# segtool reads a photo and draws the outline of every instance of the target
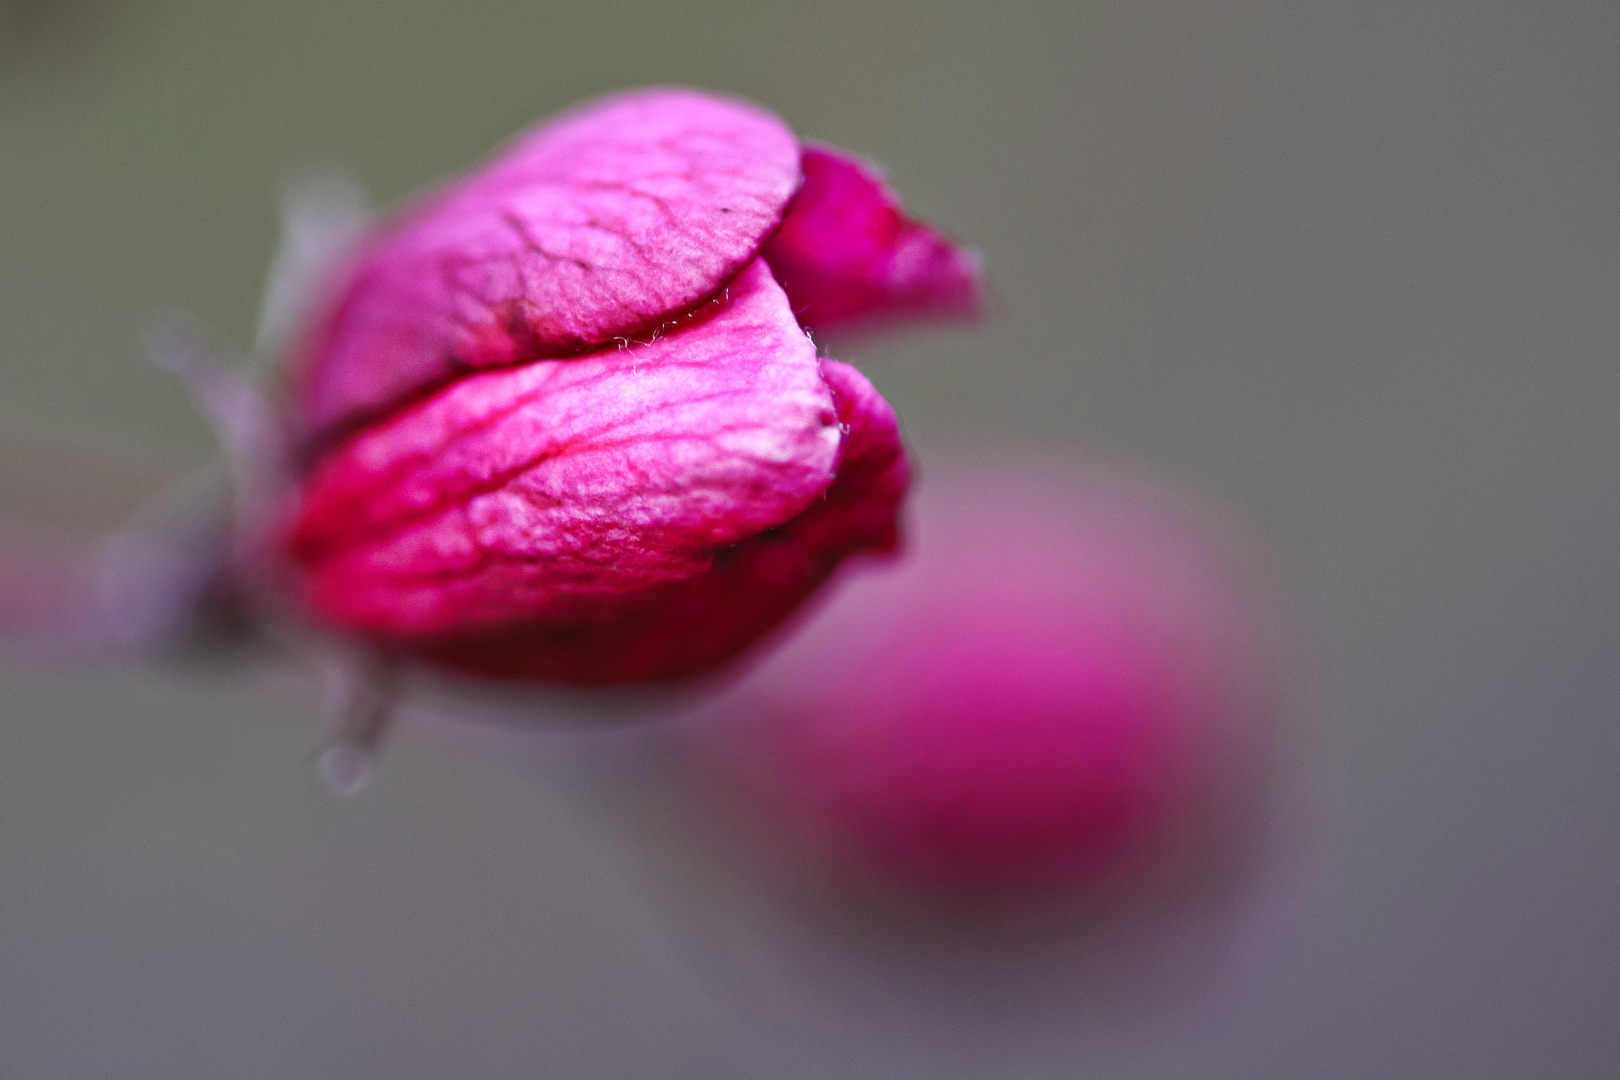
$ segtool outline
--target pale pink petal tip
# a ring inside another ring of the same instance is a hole
[[[911,319],[976,319],[984,314],[987,304],[981,257],[928,224],[908,217],[898,198],[875,167],[831,148],[807,145],[802,156],[804,182],[778,232],[766,245],[763,254],[787,293],[802,324],[819,335],[834,336],[888,321]]]
[[[306,334],[294,375],[295,418],[306,437],[379,413],[469,370],[577,353],[624,338],[645,337],[667,318],[704,300],[750,263],[776,226],[799,181],[799,150],[793,133],[775,115],[747,102],[687,90],[655,88],[596,101],[518,137],[481,170],[401,213],[351,260],[325,319]]]

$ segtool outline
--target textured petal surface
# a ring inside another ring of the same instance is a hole
[[[303,600],[318,614],[340,626],[411,647],[532,621],[562,624],[616,612],[623,599],[700,575],[723,549],[792,519],[826,491],[833,480],[841,439],[837,409],[810,344],[792,317],[785,297],[761,261],[743,272],[725,292],[656,340],[579,357],[471,374],[328,451],[311,475],[286,550],[303,575]]]
[[[879,394],[853,367],[823,360],[823,370],[834,397],[844,438],[835,480],[824,495],[791,521],[717,553],[706,571],[688,580],[626,596],[579,619],[540,618],[502,627],[494,632],[466,634],[428,646],[426,655],[447,666],[492,676],[585,685],[666,680],[704,673],[734,657],[786,620],[830,577],[843,559],[860,552],[887,553],[897,546],[896,517],[908,488],[908,466],[895,415]]]
[[[597,102],[521,136],[482,170],[403,214],[354,260],[323,321],[311,332],[293,379],[298,420],[306,435],[382,410],[470,369],[577,353],[620,337],[647,336],[658,324],[711,296],[754,258],[800,181],[797,140],[777,117],[748,103],[687,90],[639,91]]]
[[[802,324],[820,334],[831,335],[870,322],[903,317],[973,318],[983,312],[985,295],[979,256],[929,225],[906,217],[900,202],[875,167],[828,147],[808,146],[802,156],[804,183],[780,229],[762,252],[786,290]]]

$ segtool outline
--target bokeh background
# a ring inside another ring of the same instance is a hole
[[[985,1020],[917,989],[773,968],[775,996],[737,992],[744,973],[702,961],[727,930],[690,914],[740,903],[665,847],[638,790],[633,738],[575,722],[520,736],[491,725],[408,724],[360,798],[326,797],[308,766],[321,704],[313,685],[258,663],[0,669],[0,1075],[11,1077],[1429,1077],[1614,1076],[1620,1049],[1620,271],[1620,10],[1607,3],[1023,2],[644,3],[105,0],[0,1],[0,512],[17,520],[104,525],[215,451],[181,391],[142,359],[141,334],[165,311],[191,311],[227,345],[249,344],[285,181],[311,171],[345,169],[385,205],[471,164],[524,124],[581,98],[628,85],[677,81],[752,96],[803,132],[879,160],[913,208],[983,249],[1001,305],[984,329],[924,335],[854,356],[895,404],[921,456],[982,444],[1066,450],[1141,461],[1233,505],[1263,539],[1293,630],[1299,708],[1281,827],[1252,883],[1223,915],[1219,947],[1156,940],[1156,989],[1115,1010],[1108,980]]]

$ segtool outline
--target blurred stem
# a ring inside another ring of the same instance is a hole
[[[353,795],[364,787],[382,744],[395,718],[399,687],[398,665],[382,654],[366,651],[338,658],[332,669],[334,695],[333,722],[327,739],[317,758],[317,767],[323,781],[330,791],[341,796]]]

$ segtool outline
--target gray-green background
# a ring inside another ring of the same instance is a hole
[[[1080,1003],[974,1039],[936,1014],[856,1023],[806,990],[799,1015],[745,1007],[694,969],[629,817],[565,776],[579,737],[522,748],[445,725],[409,727],[357,801],[324,798],[305,768],[320,700],[306,684],[253,669],[0,670],[0,1074],[9,1077],[1434,1077],[1611,1077],[1620,1058],[1620,369],[1620,17],[1609,3],[699,3],[243,3],[4,0],[0,24],[0,514],[95,524],[212,452],[210,437],[174,384],[142,361],[139,335],[162,312],[184,307],[239,347],[250,339],[283,180],[311,169],[345,167],[386,204],[470,164],[522,125],[580,98],[623,86],[676,81],[752,96],[803,132],[877,159],[914,208],[983,249],[1002,307],[986,328],[910,339],[856,357],[896,405],[919,452],[993,442],[1130,455],[1232,502],[1265,538],[1297,630],[1302,711],[1293,820],[1208,986],[1107,1019]],[[101,470],[66,498],[41,472],[76,453]]]

